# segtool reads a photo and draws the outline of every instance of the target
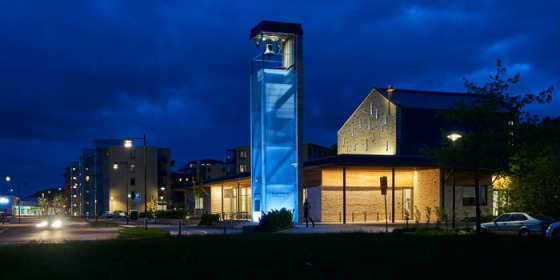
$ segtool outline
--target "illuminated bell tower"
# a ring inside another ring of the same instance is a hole
[[[255,41],[260,53],[252,61],[251,86],[251,152],[252,222],[258,222],[262,213],[267,213],[272,210],[279,210],[283,208],[294,212],[293,221],[297,223],[302,202],[302,195],[303,175],[302,171],[303,153],[303,46],[303,31],[300,24],[285,23],[279,22],[263,21],[251,30],[250,39]]]

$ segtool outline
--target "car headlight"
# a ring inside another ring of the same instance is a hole
[[[42,222],[36,225],[36,227],[37,227],[41,228],[46,226],[49,224],[45,221]]]
[[[57,220],[53,222],[52,226],[53,228],[57,228],[61,227],[62,223],[60,220]]]

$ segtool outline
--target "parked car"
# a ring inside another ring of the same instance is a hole
[[[512,213],[506,213],[496,218],[493,222],[481,224],[481,231],[485,232],[503,234],[516,234],[520,236],[540,235],[544,235],[550,224],[554,222],[551,218],[540,214],[521,212],[514,212]],[[472,229],[476,231],[476,226]]]
[[[551,224],[550,224],[546,232],[546,236],[548,237],[559,238],[560,240],[560,222],[555,222]]]
[[[49,215],[42,218],[41,218],[39,222],[36,226],[37,228],[50,229],[58,229],[62,227],[63,225],[63,217],[54,215]]]
[[[114,216],[113,212],[107,211],[102,214],[102,218],[113,218]]]
[[[127,215],[125,211],[119,210],[117,210],[113,212],[113,215],[118,218],[126,218]]]

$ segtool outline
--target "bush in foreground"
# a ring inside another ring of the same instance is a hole
[[[292,218],[292,213],[284,208],[280,210],[273,210],[267,213],[263,213],[260,219],[259,224],[256,229],[257,231],[262,232],[274,232],[285,229],[291,228],[293,227]]]
[[[214,221],[219,221],[220,217],[219,214],[214,214],[204,213],[203,215],[202,213],[201,219],[199,225],[211,226]]]

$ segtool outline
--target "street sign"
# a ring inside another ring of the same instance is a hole
[[[380,186],[382,195],[386,195],[387,193],[387,177],[385,176],[381,177],[380,178]]]
[[[140,202],[141,200],[141,193],[135,193],[135,198],[134,198],[136,202]]]

